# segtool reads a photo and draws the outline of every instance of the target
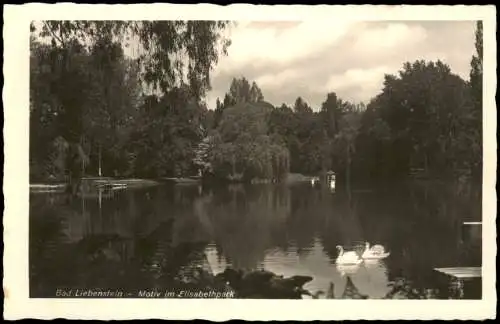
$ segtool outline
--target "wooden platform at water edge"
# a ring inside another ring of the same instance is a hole
[[[480,267],[454,267],[452,268],[435,268],[434,270],[444,274],[451,277],[462,280],[463,279],[481,278],[482,276],[482,268]]]

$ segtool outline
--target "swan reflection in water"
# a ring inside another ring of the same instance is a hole
[[[387,268],[385,264],[382,260],[365,260],[361,265],[346,267],[337,267],[337,270],[340,271],[342,277],[347,276],[348,280],[352,280],[352,284],[359,288],[362,293],[368,295],[370,298],[375,299],[384,298],[389,291],[390,290],[387,272]]]
[[[342,278],[346,276],[347,275],[353,275],[357,273],[361,267],[361,264],[337,264],[336,267],[336,269],[339,273]]]
[[[341,274],[341,278],[345,278],[345,282],[335,284],[330,282],[326,293],[321,290],[312,295],[313,299],[323,298],[330,299],[436,299],[439,294],[439,289],[427,289],[417,288],[410,282],[401,278],[397,279],[393,282],[389,282],[387,275],[387,269],[382,260],[365,260],[362,265],[354,266],[337,266],[337,271]],[[335,293],[335,287],[343,289]]]
[[[310,296],[314,299],[324,298],[327,299],[381,299],[385,298],[391,290],[387,274],[387,268],[383,260],[378,259],[374,260],[366,260],[360,264],[336,264],[334,271],[338,274],[331,277],[331,281],[328,286],[315,292]]]

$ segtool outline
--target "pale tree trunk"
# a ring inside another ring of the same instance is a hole
[[[99,144],[98,165],[98,171],[99,177],[102,177],[101,160],[101,144]]]
[[[236,174],[235,161],[235,157],[233,153],[232,158],[232,168],[233,178]]]
[[[82,172],[81,177],[83,178],[85,175],[86,162],[85,157],[82,157]],[[80,140],[81,144],[82,151],[85,155],[85,149],[84,151],[85,144],[85,140],[83,135],[82,134],[81,141]]]
[[[82,177],[84,177],[85,173],[85,162],[82,158]]]
[[[349,201],[351,201],[351,152],[351,148],[349,144],[347,147],[347,156],[346,175],[346,187],[349,198]]]

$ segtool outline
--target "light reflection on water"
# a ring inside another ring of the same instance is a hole
[[[311,282],[307,283],[304,288],[312,292],[316,292],[321,291],[326,293],[329,287],[330,283],[334,283],[334,296],[340,297],[344,292],[345,287],[347,283],[347,277],[350,277],[353,283],[361,293],[368,295],[369,298],[378,299],[383,298],[390,291],[387,268],[383,260],[367,260],[363,263],[358,265],[334,265],[335,259],[328,256],[324,251],[320,240],[317,239],[312,247],[304,249],[303,253],[297,254],[297,247],[290,247],[286,253],[277,248],[271,249],[266,252],[266,256],[263,262],[258,268],[270,271],[288,277],[299,275],[310,276],[314,278]],[[218,257],[214,244],[209,244],[205,250],[208,262],[214,274],[223,272],[230,264],[223,257]]]
[[[392,289],[391,284],[400,277],[423,289],[437,288],[432,269],[436,267],[459,266],[480,266],[480,246],[464,242],[461,225],[463,220],[480,220],[480,196],[470,197],[457,196],[452,186],[442,188],[420,185],[392,188],[377,188],[346,194],[338,187],[336,191],[304,185],[287,186],[257,185],[248,187],[237,185],[213,190],[196,186],[175,187],[161,186],[147,189],[89,193],[77,199],[69,200],[64,195],[32,194],[30,204],[30,238],[32,295],[45,295],[61,281],[70,285],[91,285],[99,275],[104,283],[107,274],[120,286],[120,279],[132,283],[147,282],[162,285],[157,276],[175,276],[179,273],[200,266],[215,275],[230,267],[247,270],[264,269],[286,277],[297,275],[310,276],[314,279],[303,287],[313,292],[326,291],[333,282],[335,298],[341,298],[350,289],[369,298],[384,298]],[[357,266],[336,266],[335,260],[337,256],[336,245],[362,253],[365,241],[375,244],[383,244],[391,254],[387,259],[362,263]],[[99,271],[88,260],[94,241],[108,242],[105,248],[99,247],[102,265]],[[71,267],[65,265],[69,254],[77,262]],[[112,278],[117,267],[124,278]],[[149,270],[158,272],[155,276],[146,275]],[[57,273],[56,279],[50,276]]]

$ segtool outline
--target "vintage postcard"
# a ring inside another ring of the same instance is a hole
[[[134,4],[130,5],[87,5],[65,4],[4,5],[4,198],[4,318],[9,319],[141,319],[276,320],[411,319],[484,319],[496,317],[496,189],[496,69],[495,6],[295,6]]]

